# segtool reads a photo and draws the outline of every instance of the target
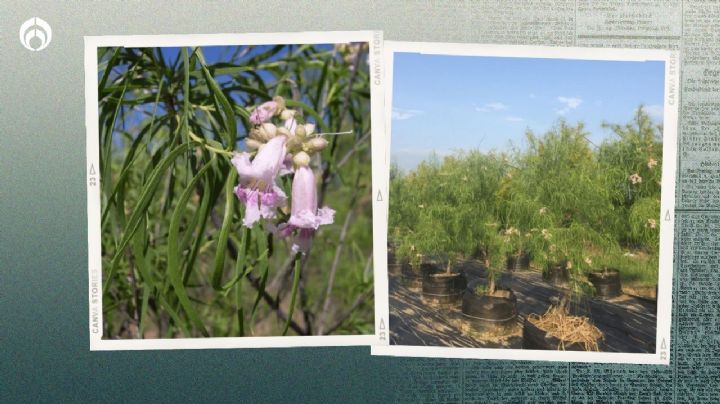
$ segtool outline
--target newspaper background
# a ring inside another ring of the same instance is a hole
[[[0,401],[78,400],[217,401],[230,398],[257,401],[432,401],[697,401],[720,402],[720,310],[717,302],[720,297],[720,182],[720,5],[717,1],[643,0],[638,1],[502,0],[449,2],[431,1],[340,1],[325,3],[264,1],[248,4],[220,1],[152,2],[4,2],[0,47],[4,55],[1,125],[3,146],[0,150],[3,179],[0,249],[2,280],[0,287],[3,305],[2,350],[0,354]],[[329,348],[89,353],[87,331],[87,246],[84,172],[83,35],[99,35],[346,30],[383,30],[387,40],[677,49],[681,51],[680,138],[676,223],[673,335],[670,366],[612,365],[371,357],[368,348]],[[53,43],[41,52],[29,52],[18,42],[17,31],[23,21],[38,15],[53,27]],[[35,141],[50,146],[44,150],[27,146]]]

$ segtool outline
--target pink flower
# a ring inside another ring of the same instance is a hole
[[[637,184],[642,182],[642,177],[636,173],[634,173],[628,177],[629,181],[633,184]]]
[[[251,113],[250,118],[250,122],[257,125],[268,122],[277,111],[278,110],[278,106],[277,102],[273,101],[269,101],[264,103],[259,106]]]
[[[245,203],[245,216],[243,222],[243,226],[250,227],[261,218],[273,218],[275,214],[275,208],[283,204],[287,198],[282,190],[276,183],[276,179],[286,162],[287,152],[285,144],[286,136],[278,136],[269,140],[266,144],[262,145],[251,163],[249,153],[238,153],[231,160],[239,175],[239,185],[235,187],[234,191],[239,200]]]
[[[315,177],[311,169],[306,166],[302,166],[296,169],[292,187],[292,195],[291,216],[287,223],[280,226],[279,230],[281,236],[286,237],[290,235],[294,230],[299,230],[294,239],[292,248],[294,252],[305,252],[309,251],[313,235],[320,225],[333,224],[335,211],[327,207],[318,209],[317,204],[317,192],[316,188]]]
[[[292,136],[295,136],[295,132],[297,127],[297,122],[294,117],[290,117],[292,118],[286,120],[284,124],[284,127],[289,131]]]

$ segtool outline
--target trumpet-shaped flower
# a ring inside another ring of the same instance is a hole
[[[628,177],[629,181],[633,184],[637,184],[642,182],[642,177],[636,173],[634,173]]]
[[[235,187],[234,191],[239,200],[245,203],[245,215],[243,223],[246,227],[250,227],[261,218],[273,218],[275,214],[275,208],[283,204],[287,198],[282,190],[276,183],[276,179],[284,165],[287,155],[285,144],[286,140],[285,136],[278,136],[271,139],[265,144],[261,146],[252,162],[248,153],[238,153],[231,160],[238,173],[239,179],[239,185]]]
[[[307,166],[301,166],[296,169],[292,187],[292,197],[291,214],[290,218],[286,224],[279,226],[280,234],[285,237],[289,236],[294,230],[298,230],[297,234],[294,239],[292,248],[294,252],[301,252],[305,253],[309,251],[313,235],[320,225],[333,224],[335,211],[327,207],[318,209],[317,204],[317,192],[316,188],[315,177],[311,169]]]
[[[257,125],[264,123],[269,121],[272,117],[278,110],[278,103],[275,101],[269,101],[262,104],[255,109],[250,115],[250,122]]]

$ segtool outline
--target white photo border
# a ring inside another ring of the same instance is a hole
[[[99,47],[157,47],[241,45],[309,44],[367,42],[369,46],[368,58],[371,93],[371,131],[372,189],[373,195],[380,193],[385,185],[384,179],[388,169],[385,163],[387,159],[384,148],[383,65],[383,35],[381,31],[328,31],[324,32],[302,32],[235,34],[84,36],[85,97],[88,236],[89,343],[91,351],[115,350],[245,348],[315,347],[320,346],[367,346],[379,342],[377,335],[299,336],[229,337],[160,339],[132,339],[114,340],[102,339],[103,326],[102,301],[101,199],[100,189],[99,160],[98,74],[97,51]],[[374,291],[387,290],[386,272],[384,263],[386,253],[383,244],[373,242]],[[373,198],[373,234],[376,240],[386,226],[382,197]],[[383,323],[376,315],[375,330]]]
[[[657,303],[656,353],[581,352],[490,348],[472,348],[389,345],[389,323],[384,335],[377,335],[382,343],[371,346],[371,354],[385,356],[452,358],[555,361],[669,365],[670,358],[674,236],[675,224],[675,204],[678,140],[679,78],[680,63],[678,51],[637,49],[563,47],[512,45],[489,45],[458,43],[442,43],[385,41],[385,72],[386,166],[390,166],[390,160],[394,53],[400,52],[442,55],[531,58],[556,59],[632,61],[665,61],[664,113],[663,126],[663,157],[662,174],[659,271]],[[380,291],[376,280],[376,318],[389,319],[389,302],[387,285]],[[385,228],[381,240],[386,247],[388,221],[382,223]],[[384,177],[386,191],[389,184],[389,170]],[[387,269],[387,256],[380,258]],[[384,214],[387,219],[389,213],[387,203]],[[387,273],[381,279],[387,283]],[[379,333],[384,331],[376,328]]]

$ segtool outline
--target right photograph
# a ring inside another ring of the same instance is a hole
[[[672,216],[674,198],[676,107],[668,103],[675,60],[650,58],[628,52],[593,54],[591,50],[568,49],[560,52],[496,47],[480,57],[467,51],[416,52],[411,45],[408,51],[396,50],[393,55],[388,230],[387,234],[388,262],[389,349],[394,346],[447,347],[642,354],[662,355],[669,341],[672,264]],[[405,350],[413,356],[465,356],[459,353],[423,355],[421,350]],[[661,229],[669,235],[670,252],[661,249]],[[668,329],[667,340],[661,338],[657,328]],[[662,266],[669,277],[659,284]],[[657,310],[660,295],[667,310]],[[664,136],[670,121],[672,136]],[[671,195],[662,196],[669,182]]]

